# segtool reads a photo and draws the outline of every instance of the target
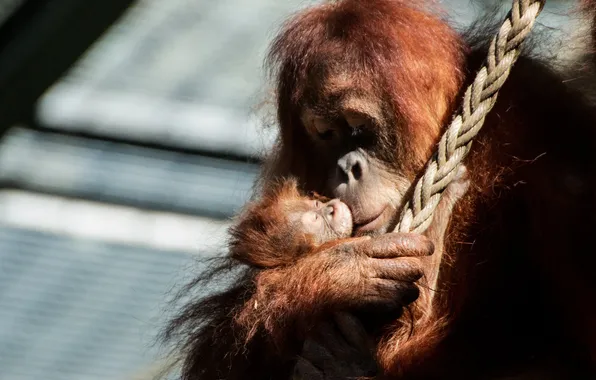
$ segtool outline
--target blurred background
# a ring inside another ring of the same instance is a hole
[[[162,356],[154,338],[168,316],[166,302],[170,294],[200,270],[193,258],[222,253],[229,219],[249,196],[259,163],[274,137],[273,129],[262,129],[268,112],[265,103],[269,90],[262,64],[267,45],[284,19],[295,10],[315,2],[291,0],[0,0],[0,380],[150,379]],[[480,12],[501,2],[453,0],[443,2],[455,23],[464,27]],[[565,16],[572,2],[550,0],[541,23],[577,33],[581,25]]]

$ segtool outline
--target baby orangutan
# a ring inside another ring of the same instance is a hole
[[[232,256],[240,261],[257,268],[273,268],[285,265],[292,265],[299,257],[317,252],[321,247],[327,247],[337,240],[351,237],[353,225],[351,212],[347,205],[338,199],[329,200],[319,196],[309,197],[299,194],[295,180],[286,180],[281,182],[264,195],[261,201],[249,204],[239,222],[231,231],[232,238],[230,246]]]

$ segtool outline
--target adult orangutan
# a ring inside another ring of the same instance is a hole
[[[577,58],[577,64],[562,74],[535,53],[526,52],[517,63],[468,158],[469,190],[456,208],[443,245],[440,225],[428,237],[393,233],[391,247],[380,260],[376,252],[341,244],[276,269],[244,267],[231,256],[210,274],[240,268],[233,285],[206,298],[190,302],[170,326],[166,336],[181,339],[184,379],[287,379],[294,370],[297,356],[302,377],[336,379],[365,375],[391,379],[585,379],[593,377],[596,352],[596,279],[592,272],[596,264],[596,253],[589,238],[596,224],[596,119],[593,106],[579,89],[572,81],[592,77],[593,53]],[[368,235],[367,246],[391,230],[410,185],[430,156],[442,130],[457,105],[461,91],[486,55],[486,42],[479,30],[460,36],[424,3],[401,0],[340,0],[315,6],[296,15],[286,24],[272,46],[270,61],[277,88],[277,111],[280,137],[259,182],[264,190],[281,177],[298,177],[300,189],[339,198],[351,208],[356,236]],[[420,295],[407,317],[393,324],[382,318],[384,338],[375,342],[372,367],[361,335],[342,337],[333,325],[335,311],[365,317],[372,308],[394,316],[400,315],[404,292],[409,292],[423,273],[425,281],[419,286]],[[252,297],[265,285],[272,296],[263,304],[253,305],[256,314],[268,309],[283,317],[294,299],[312,299],[295,318],[281,318],[282,323],[262,323],[256,333],[247,335],[239,315],[250,309]],[[379,301],[378,278],[395,291],[393,297]],[[449,215],[444,209],[435,222],[442,226]],[[195,284],[208,282],[214,276],[204,275]]]

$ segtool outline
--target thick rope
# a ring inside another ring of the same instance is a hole
[[[494,106],[499,91],[509,75],[511,69],[519,55],[521,44],[530,32],[546,0],[514,0],[512,8],[501,27],[496,37],[491,41],[487,60],[476,76],[473,83],[466,90],[461,107],[439,142],[438,149],[428,163],[424,173],[415,186],[412,198],[404,207],[395,231],[421,233],[425,231],[430,224],[435,210],[445,189],[454,178],[463,160],[470,150],[473,139],[482,127],[486,116]]]

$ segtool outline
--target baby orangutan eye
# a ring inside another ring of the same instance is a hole
[[[309,211],[309,212],[304,213],[302,217],[302,223],[306,229],[308,231],[312,233],[318,231],[318,230],[321,226],[323,221],[321,217],[318,213],[313,211]]]
[[[312,219],[314,223],[317,223],[321,221],[321,219],[318,213],[314,212],[312,214],[311,220]]]

